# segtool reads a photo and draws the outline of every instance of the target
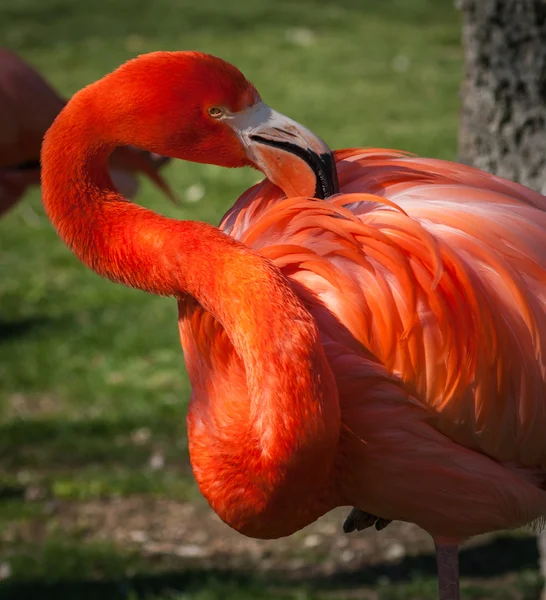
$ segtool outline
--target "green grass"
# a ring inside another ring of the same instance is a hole
[[[36,580],[46,580],[51,583],[63,579],[91,579],[98,576],[105,577],[118,577],[122,575],[133,573],[139,566],[139,558],[131,553],[122,553],[113,548],[111,544],[105,543],[81,544],[77,538],[71,540],[57,539],[53,537],[40,547],[30,545],[21,547],[8,557],[12,570],[13,579]]]
[[[56,236],[44,214],[37,190],[0,222],[0,524],[23,528],[48,523],[47,503],[146,494],[186,500],[198,497],[188,465],[185,419],[189,391],[176,326],[176,304],[171,300],[157,298],[104,281],[79,264]],[[266,102],[315,131],[334,148],[358,146],[394,147],[441,158],[455,158],[462,57],[459,18],[451,0],[248,0],[226,3],[210,0],[97,0],[87,5],[70,0],[0,0],[0,40],[28,60],[67,96],[139,53],[161,49],[195,49],[216,54],[236,64],[257,86]],[[11,574],[4,586],[5,594],[12,581],[115,578],[154,570],[145,560],[108,543],[100,544],[75,536],[61,538],[53,527],[36,541],[31,536],[0,540],[0,563],[9,562]],[[166,175],[183,200],[188,187],[199,183],[207,193],[199,203],[185,202],[181,210],[171,206],[146,182],[137,201],[173,217],[217,222],[242,191],[257,179],[256,173],[179,162],[168,167]],[[209,580],[196,580],[184,593],[160,598],[212,600],[223,598],[311,598],[303,587],[280,592],[260,584]],[[377,598],[434,597],[435,581],[416,578],[407,585],[377,582]],[[535,588],[528,578],[515,585],[512,597],[523,597],[522,589]],[[151,457],[160,454],[165,463],[153,469]],[[23,501],[31,489],[38,490],[36,501]]]

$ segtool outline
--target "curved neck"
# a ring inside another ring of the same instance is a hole
[[[203,491],[220,516],[235,528],[258,537],[270,537],[280,531],[273,520],[290,507],[295,490],[302,505],[326,485],[337,446],[340,418],[336,387],[321,345],[316,324],[276,267],[260,255],[208,224],[168,219],[129,202],[115,191],[107,171],[107,159],[113,148],[131,140],[101,140],[96,120],[86,106],[71,101],[47,133],[42,150],[42,187],[45,210],[61,237],[83,263],[103,277],[155,294],[181,298],[190,295],[222,325],[244,367],[247,384],[249,409],[245,437],[253,451],[238,444],[237,452],[247,450],[253,461],[240,464],[228,461],[217,464],[207,456],[191,456],[200,462],[199,469],[218,470],[226,482],[239,482],[232,492],[225,488],[221,499],[215,498],[213,489]],[[247,488],[246,500],[240,496],[241,475]],[[230,436],[212,432],[219,445]],[[229,448],[219,448],[220,453],[229,454]]]

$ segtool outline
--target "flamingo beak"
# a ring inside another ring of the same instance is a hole
[[[339,191],[337,173],[333,153],[323,140],[302,125],[273,110],[261,101],[246,110],[227,116],[226,120],[236,133],[244,146],[248,157],[252,164],[266,175],[270,181],[282,189],[290,197],[302,196],[324,199]]]

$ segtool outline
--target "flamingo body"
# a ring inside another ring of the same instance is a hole
[[[462,539],[492,530],[517,527],[546,514],[546,445],[544,437],[546,402],[542,357],[545,349],[546,198],[528,189],[477,170],[448,162],[415,158],[397,152],[358,149],[336,153],[342,194],[320,203],[304,199],[288,199],[267,181],[246,192],[224,218],[219,228],[272,261],[292,284],[316,321],[338,389],[342,423],[336,466],[322,499],[305,514],[295,512],[293,521],[284,514],[270,524],[271,535],[291,533],[336,506],[350,504],[381,517],[415,522],[437,538]],[[182,342],[195,397],[210,396],[210,381],[216,390],[244,390],[244,371],[217,321],[192,303],[183,302],[180,309]],[[198,428],[203,439],[190,439],[196,463],[206,447],[203,472],[222,470],[211,456],[213,425]],[[220,401],[217,405],[228,414],[231,405]],[[190,433],[194,414],[190,406]]]
[[[220,518],[249,537],[274,538],[291,534],[337,506],[350,505],[383,521],[395,519],[416,523],[432,535],[437,545],[441,600],[458,598],[455,545],[474,535],[523,525],[546,516],[546,400],[545,396],[546,292],[546,198],[529,189],[471,168],[439,160],[416,158],[392,150],[352,149],[335,153],[339,187],[332,155],[320,138],[264,105],[256,90],[234,67],[205,54],[154,53],[135,60],[75,95],[48,131],[42,149],[44,206],[59,234],[80,260],[104,277],[153,293],[178,299],[180,335],[192,389],[188,418],[189,455],[200,489]],[[129,203],[113,189],[105,168],[108,155],[120,144],[131,144],[173,157],[228,166],[255,166],[269,178],[243,194],[217,228],[204,223],[171,220]]]

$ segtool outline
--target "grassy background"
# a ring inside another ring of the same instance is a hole
[[[189,390],[177,335],[175,303],[105,282],[79,264],[52,231],[35,190],[0,223],[0,543],[0,597],[130,597],[140,589],[130,577],[157,574],[159,568],[142,555],[110,540],[90,540],[75,527],[59,527],[59,506],[77,510],[88,502],[153,496],[200,504],[188,464],[184,420]],[[0,0],[0,40],[38,68],[66,97],[135,55],[159,49],[196,49],[216,54],[236,64],[257,86],[267,103],[317,132],[335,148],[357,145],[395,147],[440,158],[455,158],[461,65],[460,22],[451,0],[244,0],[225,4],[214,0],[99,0],[86,4],[71,0]],[[168,167],[166,175],[185,202],[181,209],[172,208],[146,182],[138,201],[172,217],[205,220],[215,224],[257,174],[179,162]],[[164,598],[235,598],[312,597],[316,592],[294,584],[279,590],[253,578],[222,578],[211,571],[194,576],[187,570],[177,584],[159,581],[148,589]],[[435,597],[434,570],[425,575],[405,574],[405,583],[391,586],[387,580],[368,581],[370,598]],[[513,578],[513,586],[492,593],[491,586],[468,588],[473,598],[533,598],[539,583],[533,566]],[[41,585],[66,579],[124,581],[120,583],[50,588]],[[201,201],[191,201],[197,185],[205,193]],[[161,590],[170,587],[185,590],[174,597]]]

